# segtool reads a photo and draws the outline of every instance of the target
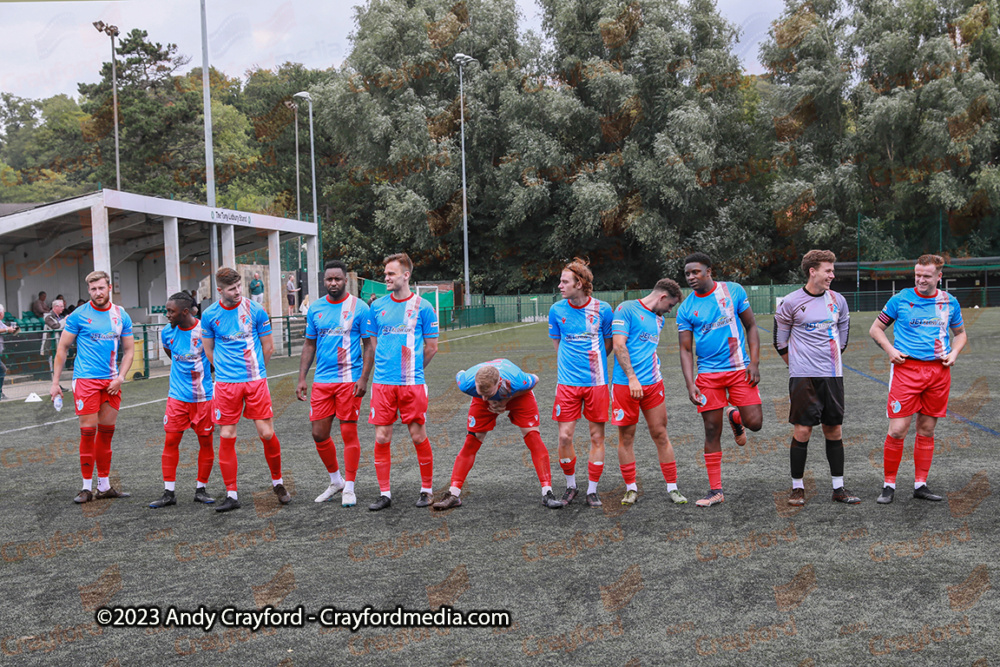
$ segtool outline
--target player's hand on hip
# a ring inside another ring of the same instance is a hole
[[[628,380],[629,392],[631,397],[636,400],[640,400],[643,396],[643,389],[637,377],[633,377]]]
[[[307,384],[304,380],[298,383],[296,390],[296,396],[297,400],[301,401],[305,401],[307,397],[308,393],[308,389]]]
[[[945,368],[949,368],[953,366],[957,360],[958,353],[953,350],[942,360],[942,364]]]
[[[106,390],[109,395],[114,395],[120,392],[122,382],[121,378],[116,378],[111,381]]]
[[[907,359],[909,355],[901,352],[893,347],[889,352],[890,362],[894,364],[903,364]]]
[[[366,383],[360,380],[355,383],[354,390],[354,397],[363,397],[367,391],[367,387]]]
[[[757,386],[761,380],[758,364],[750,362],[746,370],[746,380],[751,387]]]

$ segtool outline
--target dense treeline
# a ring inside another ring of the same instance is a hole
[[[676,275],[684,255],[697,248],[716,256],[730,278],[783,281],[794,275],[797,257],[808,247],[830,247],[845,259],[899,259],[940,247],[956,256],[1000,255],[1000,138],[1000,11],[995,0],[839,0],[789,1],[759,52],[766,74],[746,76],[735,54],[739,33],[708,0],[541,0],[544,35],[519,34],[514,0],[371,0],[357,8],[351,51],[340,69],[310,70],[288,62],[276,71],[255,69],[238,78],[211,72],[218,200],[221,206],[295,215],[294,92],[311,90],[315,102],[319,193],[325,255],[343,257],[365,274],[376,274],[382,255],[406,248],[418,263],[420,279],[458,279],[462,273],[460,106],[456,52],[476,57],[464,69],[470,248],[474,291],[503,292],[552,288],[562,261],[579,254],[591,258],[599,287],[646,286],[662,275]],[[123,189],[205,201],[200,69],[180,74],[188,59],[133,29],[118,45]],[[22,99],[4,92],[0,104],[0,201],[46,201],[114,184],[110,62],[98,84],[79,86],[79,98]],[[309,202],[308,127],[304,107],[299,115],[303,203]]]

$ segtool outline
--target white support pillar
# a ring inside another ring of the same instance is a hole
[[[220,225],[221,231],[222,257],[222,266],[235,269],[236,265],[235,245],[234,226],[228,224]]]
[[[180,269],[178,219],[174,217],[164,217],[163,221],[164,233],[164,264],[166,279],[166,293],[165,298],[182,290]]]
[[[314,235],[307,237],[307,267],[308,277],[307,282],[310,300],[310,304],[315,303],[320,296],[319,291],[319,280],[320,268],[319,263],[317,237]]]
[[[268,278],[269,290],[269,313],[272,319],[273,339],[276,353],[280,354],[282,348],[284,328],[281,320],[277,319],[281,317],[283,307],[280,256],[280,232],[271,230],[268,234],[268,248],[269,274]]]
[[[110,249],[109,224],[107,209],[102,200],[100,203],[96,203],[91,206],[92,239],[94,263],[94,270],[102,270],[111,275],[112,271],[112,265]]]

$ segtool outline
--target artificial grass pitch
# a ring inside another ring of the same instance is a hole
[[[362,452],[355,508],[312,501],[329,483],[310,435],[307,404],[294,399],[298,359],[275,359],[268,369],[290,505],[281,507],[272,492],[262,446],[250,422],[241,423],[238,443],[241,510],[223,514],[193,501],[197,448],[193,433],[184,435],[175,506],[157,510],[146,507],[163,492],[160,463],[166,378],[128,383],[114,439],[113,484],[133,497],[75,505],[71,500],[80,487],[77,424],[70,411],[55,413],[49,404],[4,404],[0,417],[0,579],[6,592],[0,611],[2,664],[177,664],[302,665],[339,663],[504,664],[739,664],[828,665],[887,664],[984,665],[1000,652],[997,593],[998,505],[992,489],[1000,425],[996,403],[1000,310],[965,310],[970,343],[954,368],[949,417],[939,421],[929,486],[947,499],[937,504],[911,499],[913,432],[908,436],[894,504],[878,506],[888,373],[887,357],[866,336],[874,313],[854,314],[846,364],[846,487],[863,498],[861,505],[834,504],[822,436],[817,428],[810,443],[804,508],[789,507],[787,370],[770,345],[771,317],[761,315],[763,426],[742,449],[723,431],[723,504],[702,510],[693,503],[708,491],[701,420],[687,398],[679,366],[674,321],[669,319],[660,346],[671,434],[685,506],[670,504],[650,439],[641,422],[635,443],[640,496],[636,506],[623,508],[615,428],[608,424],[601,510],[587,508],[582,496],[563,510],[544,509],[530,458],[517,430],[502,417],[483,445],[465,486],[462,507],[439,513],[414,507],[420,484],[415,451],[403,426],[393,435],[393,507],[374,514],[366,508],[378,495],[372,460],[373,427],[359,423]],[[468,399],[454,385],[456,371],[502,355],[542,378],[536,390],[557,498],[565,487],[556,452],[556,425],[550,418],[555,386],[555,354],[543,323],[478,328],[447,333],[428,371],[428,433],[434,448],[437,496],[448,487],[452,465],[464,439]],[[372,627],[353,631],[303,619],[302,627],[248,627],[268,606],[271,620],[344,611],[504,610],[511,614],[509,627]],[[103,607],[135,607],[113,618],[135,625],[174,613],[172,627],[100,627],[94,612]],[[577,482],[585,488],[588,439],[586,422],[577,426]],[[208,633],[196,613],[227,610],[239,628],[217,620]],[[216,462],[208,488],[220,502],[225,494]],[[333,435],[343,468],[343,444],[335,425]]]

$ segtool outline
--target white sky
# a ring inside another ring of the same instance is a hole
[[[98,20],[118,26],[123,34],[134,28],[146,29],[152,42],[177,43],[180,53],[191,56],[191,66],[201,65],[200,0],[152,0],[29,2],[0,0],[0,91],[35,100],[61,93],[77,96],[76,82],[96,82],[102,62],[110,61],[110,39],[91,25]],[[353,28],[353,0],[207,0],[209,49],[212,66],[234,77],[253,67],[274,68],[287,61],[300,62],[311,69],[339,65],[349,49],[348,37]],[[743,28],[743,38],[736,50],[749,72],[760,73],[762,69],[756,61],[757,45],[784,6],[782,0],[759,0],[751,4],[734,0],[716,0],[725,17]],[[523,14],[522,28],[540,30],[540,11],[533,0],[517,0]]]

